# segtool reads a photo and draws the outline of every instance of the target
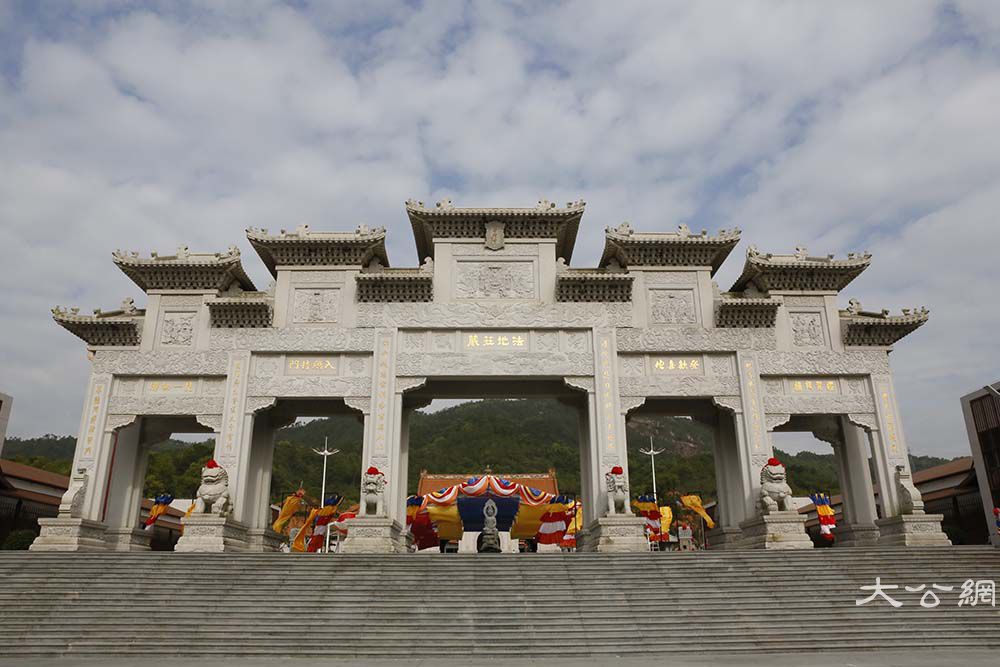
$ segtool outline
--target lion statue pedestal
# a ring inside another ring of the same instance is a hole
[[[248,549],[247,527],[231,518],[232,506],[229,490],[229,480],[227,471],[213,460],[209,460],[201,472],[202,482],[197,491],[195,506],[191,515],[182,518],[183,532],[175,547],[176,552],[223,552],[244,551]]]
[[[29,551],[106,551],[108,546],[105,540],[107,526],[103,523],[83,518],[83,504],[86,496],[88,484],[88,476],[86,468],[80,468],[72,476],[68,489],[62,498],[57,517],[47,517],[39,518],[40,534],[29,547]]]
[[[798,513],[792,501],[792,494],[784,465],[773,456],[761,470],[758,506],[761,515],[740,523],[743,539],[742,548],[777,550],[810,549],[814,546],[805,529],[806,515]]]
[[[898,465],[895,471],[895,483],[899,501],[899,515],[877,519],[875,523],[879,531],[878,546],[951,546],[950,540],[940,527],[944,516],[940,514],[925,514],[922,498],[912,481],[912,476],[905,466]]]

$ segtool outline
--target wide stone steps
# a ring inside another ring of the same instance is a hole
[[[1000,578],[1000,552],[988,546],[922,549],[840,549],[805,552],[711,552],[707,553],[337,556],[282,554],[0,554],[0,632],[9,656],[317,656],[317,641],[328,641],[325,655],[347,657],[564,657],[568,654],[597,656],[766,651],[1000,647],[1000,611],[994,607],[957,607],[963,581]],[[875,580],[900,587],[886,592],[905,603],[898,610],[883,602],[857,607],[855,600],[871,594],[858,588]],[[939,592],[940,606],[928,610],[919,606],[920,593],[904,592],[903,585],[954,585],[952,592]]]

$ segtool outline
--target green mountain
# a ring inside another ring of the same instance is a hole
[[[432,413],[415,412],[411,417],[408,492],[415,492],[421,469],[436,473],[478,474],[488,468],[501,473],[522,473],[556,471],[561,492],[574,495],[580,494],[580,477],[577,411],[552,399],[527,399],[519,400],[488,400],[466,403]],[[700,493],[705,503],[716,497],[711,429],[691,419],[639,416],[629,420],[627,439],[632,493],[636,495],[653,490],[649,457],[638,452],[652,439],[655,447],[666,450],[656,458],[657,489],[661,498],[687,493]],[[271,495],[278,502],[302,483],[312,499],[319,497],[323,459],[312,451],[325,445],[342,450],[328,460],[327,489],[356,502],[360,483],[362,423],[349,415],[298,423],[276,433]],[[144,492],[148,497],[166,491],[177,497],[192,497],[198,485],[201,466],[211,455],[214,442],[188,443],[170,440],[155,446],[150,456]],[[63,474],[69,474],[75,438],[50,435],[30,439],[8,438],[4,450],[5,457]],[[775,452],[788,468],[790,484],[797,496],[816,491],[840,492],[833,454]],[[928,456],[910,456],[914,471],[944,463],[946,459]]]

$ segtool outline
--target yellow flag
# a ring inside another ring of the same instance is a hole
[[[183,517],[190,517],[193,513],[196,506],[196,502],[192,502],[192,503],[186,511]],[[184,529],[183,521],[181,524],[180,534],[183,535]]]
[[[292,543],[291,548],[292,551],[304,552],[305,551],[308,528],[311,527],[320,509],[311,509],[305,522],[297,534]]]
[[[292,494],[287,497],[283,503],[278,516],[271,529],[278,533],[286,533],[287,525],[290,520],[301,506],[302,498],[299,494]]]
[[[691,495],[681,496],[680,500],[683,505],[700,515],[704,520],[709,529],[715,528],[715,523],[708,514],[702,505],[702,501],[699,495]]]

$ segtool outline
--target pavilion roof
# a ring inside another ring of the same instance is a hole
[[[79,314],[79,308],[67,309],[59,306],[52,308],[53,319],[61,326],[91,345],[98,346],[138,346],[141,336],[141,327],[145,311],[135,307],[132,298],[124,299],[120,308],[113,311],[94,310],[92,315]]]
[[[870,253],[849,253],[845,259],[837,259],[832,255],[820,257],[808,255],[806,248],[800,246],[793,255],[761,254],[754,245],[749,247],[743,272],[729,291],[740,292],[751,286],[762,292],[779,291],[840,291],[869,266],[871,259]]]
[[[675,232],[635,232],[630,223],[625,222],[615,227],[606,228],[604,249],[600,262],[601,267],[616,262],[622,267],[645,266],[654,267],[677,266],[710,266],[714,275],[739,241],[741,233],[739,229],[721,230],[713,236],[703,229],[700,234],[692,233],[687,225],[681,224]]]
[[[925,307],[910,309],[903,309],[900,315],[891,315],[887,308],[877,312],[862,311],[860,302],[853,298],[848,308],[840,311],[840,317],[843,324],[843,340],[846,345],[869,345],[886,346],[891,345],[923,325],[929,318],[929,310]]]
[[[737,293],[722,293],[716,303],[717,311],[716,326],[721,327],[750,328],[768,328],[774,326],[777,312],[781,302],[777,299],[769,297],[750,297]]]
[[[270,234],[267,229],[247,228],[247,239],[258,253],[272,275],[277,276],[277,266],[367,266],[376,258],[384,267],[389,265],[384,242],[387,235],[383,227],[369,228],[365,225],[360,225],[352,232],[312,232],[307,225],[301,225],[293,231],[280,230],[279,234]]]
[[[491,222],[504,222],[504,236],[509,239],[555,238],[557,242],[556,253],[568,262],[572,256],[579,225],[585,206],[584,201],[568,202],[563,208],[545,199],[539,201],[533,208],[455,207],[449,199],[437,202],[433,207],[426,207],[422,201],[408,200],[405,205],[411,223],[420,260],[434,256],[434,238],[455,238],[486,239],[485,224]]]
[[[214,290],[218,291],[227,290],[234,282],[246,290],[255,290],[254,285],[242,267],[239,249],[232,246],[224,253],[191,253],[186,246],[180,246],[174,255],[160,255],[154,252],[147,258],[140,257],[138,252],[113,251],[113,259],[116,265],[143,290],[196,290],[201,291]]]

